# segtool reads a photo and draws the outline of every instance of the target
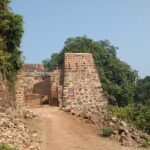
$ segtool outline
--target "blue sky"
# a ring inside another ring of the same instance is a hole
[[[43,59],[49,58],[52,53],[58,52],[63,48],[65,40],[69,37],[73,37],[86,35],[94,40],[102,40],[107,39],[115,46],[119,47],[118,53],[118,57],[132,66],[132,68],[138,70],[141,77],[143,77],[150,74],[150,9],[150,0],[12,0],[11,6],[12,10],[20,14],[24,17],[24,27],[25,31],[24,36],[22,42],[22,49],[26,58],[26,63],[41,63]]]

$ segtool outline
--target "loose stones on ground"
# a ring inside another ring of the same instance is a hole
[[[14,146],[20,150],[40,150],[39,145],[39,143],[37,139],[37,134],[35,133],[31,134],[30,130],[28,129],[28,125],[26,119],[29,118],[33,118],[34,116],[31,112],[25,109],[20,109],[16,111],[15,111],[10,108],[6,110],[6,113],[0,113],[0,143],[5,143]]]

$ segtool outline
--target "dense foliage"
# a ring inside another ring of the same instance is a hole
[[[0,0],[0,72],[3,76],[3,78],[7,81],[7,85],[9,93],[10,94],[7,94],[12,100],[15,93],[14,87],[16,79],[16,76],[18,72],[22,65],[23,61],[21,56],[22,52],[19,50],[23,33],[23,20],[22,16],[19,15],[12,12],[9,6],[10,2],[9,0]],[[13,101],[10,105],[14,105]]]
[[[150,106],[146,105],[139,104],[137,105],[129,105],[125,107],[120,107],[116,106],[114,107],[110,107],[111,112],[112,110],[113,115],[123,120],[124,120],[129,123],[146,132],[149,134],[150,134]]]
[[[136,103],[140,103],[146,105],[150,105],[150,76],[147,76],[143,79],[139,79],[137,82],[136,92],[135,101]]]
[[[52,54],[51,58],[49,59],[44,60],[43,63],[47,69],[52,69],[63,64],[63,57],[65,52],[80,53],[92,53],[93,55],[96,66],[101,79],[102,85],[104,89],[107,93],[109,99],[109,103],[113,105],[125,106],[132,101],[133,101],[135,90],[135,84],[136,78],[137,76],[135,71],[131,69],[129,65],[117,58],[116,53],[117,48],[111,45],[108,40],[102,41],[94,41],[84,36],[85,37],[68,38],[65,43],[64,47],[60,53],[58,53]]]

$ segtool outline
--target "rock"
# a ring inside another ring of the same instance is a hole
[[[132,140],[130,135],[128,133],[127,135],[123,132],[122,132],[120,140],[121,144],[125,146],[131,146],[132,144]]]
[[[91,119],[91,117],[92,113],[90,112],[83,112],[82,115],[84,119],[92,120]]]
[[[12,145],[17,148],[21,150],[27,150],[27,145],[32,145],[31,142],[31,138],[29,130],[27,127],[27,123],[25,119],[24,118],[24,114],[21,110],[13,111],[13,113],[10,113],[11,109],[10,108],[6,110],[6,113],[0,113],[0,143],[6,143],[10,145]],[[36,139],[37,135],[34,133],[32,141],[36,141]],[[38,142],[36,142],[37,147],[33,150],[38,150]],[[34,115],[32,114],[31,114],[32,116]],[[28,114],[30,113],[29,111]]]
[[[129,130],[126,128],[125,130],[124,128],[124,133],[127,134],[129,134]]]
[[[4,113],[0,113],[0,117],[6,117],[6,114]]]
[[[111,118],[112,122],[116,123],[118,120],[118,118],[114,117]]]
[[[110,123],[110,127],[115,127],[115,123],[114,123],[110,121],[109,125]]]
[[[35,145],[31,145],[29,148],[30,150],[34,150],[37,149],[38,145],[37,147],[37,144],[33,144]]]
[[[120,125],[124,127],[128,126],[127,125],[127,123],[123,121],[120,121]]]
[[[91,114],[91,120],[94,124],[98,124],[100,120],[100,119],[98,114]]]
[[[114,129],[113,134],[118,134],[118,132],[119,131],[115,130]]]
[[[23,125],[18,125],[18,129],[23,132],[25,132],[25,126]]]
[[[7,114],[11,114],[13,111],[12,107],[10,107],[6,109],[5,112]]]
[[[33,133],[32,136],[34,138],[38,136],[38,134],[37,133]]]
[[[71,106],[69,104],[68,106],[63,108],[64,111],[66,112],[70,112],[71,110]]]
[[[4,113],[5,112],[5,108],[0,106],[0,112]]]
[[[135,139],[139,144],[142,144],[145,140],[140,138],[138,135]]]
[[[13,119],[15,120],[13,121],[16,126],[18,125],[20,121],[19,118],[15,118],[17,119]]]
[[[74,108],[71,110],[71,114],[74,114],[78,116],[82,114],[83,110],[80,108],[75,108],[77,107]]]

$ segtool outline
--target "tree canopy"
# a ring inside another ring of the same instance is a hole
[[[22,53],[19,48],[20,48],[21,41],[23,33],[23,20],[22,16],[19,15],[12,12],[10,6],[9,8],[10,1],[8,0],[0,0],[0,72],[4,75],[7,80],[11,80],[13,75],[13,73],[15,77],[18,70],[19,70],[22,64]]]
[[[92,53],[102,84],[103,89],[105,90],[108,96],[110,104],[115,105],[124,106],[133,101],[135,90],[137,75],[135,70],[131,70],[133,69],[126,63],[117,58],[117,50],[118,48],[112,45],[111,44],[108,40],[95,41],[85,36],[81,37],[69,38],[65,41],[65,44],[62,50],[58,53],[52,54],[51,58],[43,61],[44,66],[48,69],[52,69],[58,66],[59,66],[63,65],[63,61],[64,53],[68,52],[77,53]]]
[[[137,81],[136,94],[135,98],[135,102],[149,105],[150,103],[150,76],[146,76],[144,79],[140,79]]]
[[[7,92],[8,99],[7,97],[8,101],[9,101],[9,97],[12,101],[11,105],[14,105],[15,97],[15,82],[17,78],[17,74],[21,67],[22,67],[23,61],[22,57],[22,53],[20,50],[20,46],[23,33],[23,20],[22,16],[15,13],[11,11],[10,4],[10,0],[0,0],[0,72],[5,80],[8,93]]]

